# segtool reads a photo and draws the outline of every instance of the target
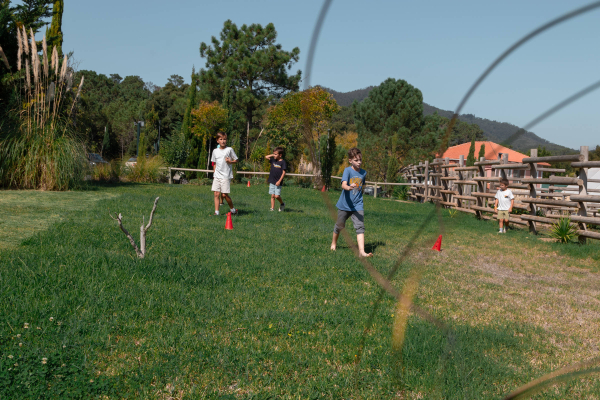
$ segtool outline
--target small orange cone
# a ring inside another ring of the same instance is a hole
[[[251,187],[250,180],[248,180],[247,185],[247,187]]]
[[[324,185],[321,190],[321,192],[326,192],[326,186]]]
[[[227,218],[225,226],[226,231],[227,230],[233,230],[232,217],[231,211],[227,213]]]
[[[434,250],[441,251],[442,235],[440,235],[437,240],[435,244],[432,248],[432,250]]]

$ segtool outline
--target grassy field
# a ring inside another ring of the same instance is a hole
[[[388,296],[374,309],[380,290],[342,240],[336,253],[328,251],[333,223],[318,191],[285,186],[286,212],[270,212],[266,185],[233,187],[232,197],[241,214],[234,218],[234,231],[224,231],[225,217],[212,217],[212,195],[208,186],[129,185],[95,186],[83,192],[56,193],[0,191],[0,398],[305,399],[434,399],[439,398],[484,399],[499,398],[529,381],[564,366],[598,356],[600,331],[600,246],[596,241],[586,246],[546,243],[520,229],[498,236],[496,224],[460,214],[452,219],[445,210],[427,225],[392,281],[399,291],[413,268],[422,271],[414,302],[450,328],[447,333],[417,316],[410,316],[401,355],[391,350],[395,302]],[[411,204],[366,197],[366,248],[374,253],[371,263],[386,275],[434,206],[428,204]],[[142,215],[148,216],[155,196],[160,196],[154,223],[148,234],[148,256],[140,261],[115,222],[108,217],[109,210],[124,214],[124,225],[137,239]],[[556,386],[533,398],[600,399],[600,382],[592,376]],[[373,323],[365,337],[364,352],[357,369],[355,364],[369,315],[374,312]],[[443,253],[429,250],[442,229]],[[335,203],[339,193],[328,194]]]

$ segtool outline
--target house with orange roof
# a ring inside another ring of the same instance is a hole
[[[478,157],[481,147],[485,144],[485,160],[497,160],[502,158],[504,154],[508,154],[508,163],[522,163],[523,159],[530,156],[516,151],[490,141],[475,141],[475,157]],[[458,164],[461,154],[466,161],[468,156],[471,142],[467,142],[462,144],[450,147],[444,152],[441,158],[448,158]],[[521,178],[530,177],[530,170],[506,170],[508,178]],[[485,166],[486,176],[489,177],[500,176],[499,171],[492,169],[492,166]],[[538,163],[539,166],[551,166],[547,163]],[[542,178],[542,173],[538,172],[538,177]]]

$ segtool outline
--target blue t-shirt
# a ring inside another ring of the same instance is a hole
[[[354,183],[358,185],[358,188],[349,191],[347,190],[342,190],[342,193],[336,205],[339,210],[348,211],[364,211],[362,191],[367,171],[360,169],[359,171],[355,171],[352,167],[346,167],[343,173],[342,180],[346,182],[348,186]]]

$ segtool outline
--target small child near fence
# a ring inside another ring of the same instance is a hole
[[[502,178],[499,185],[500,187],[495,196],[494,210],[497,214],[499,223],[499,233],[506,233],[509,223],[509,215],[512,211],[514,204],[514,196],[512,192],[508,187],[509,182],[507,178]]]
[[[269,160],[270,166],[270,171],[268,180],[269,184],[269,193],[271,196],[271,206],[270,211],[274,211],[275,203],[276,199],[280,204],[278,211],[280,212],[284,211],[285,205],[281,197],[281,186],[286,173],[287,164],[283,157],[284,148],[280,147],[276,147],[273,154],[264,157]]]
[[[336,206],[338,210],[337,220],[334,227],[331,250],[335,252],[340,231],[345,228],[345,224],[348,218],[351,218],[357,235],[357,241],[360,257],[371,257],[373,253],[365,253],[364,246],[364,234],[365,230],[364,223],[363,190],[367,171],[360,168],[362,164],[362,156],[361,151],[357,148],[353,148],[348,151],[348,157],[351,167],[347,167],[343,173],[341,185],[343,190]]]

